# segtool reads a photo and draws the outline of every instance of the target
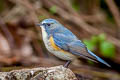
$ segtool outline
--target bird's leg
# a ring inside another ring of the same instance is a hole
[[[68,60],[64,65],[65,68],[69,68],[68,67],[71,62],[71,60]]]

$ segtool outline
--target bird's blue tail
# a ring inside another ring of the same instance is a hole
[[[102,59],[97,56],[92,52],[89,50],[88,49],[88,53],[95,57],[97,60],[98,61],[108,66],[109,67],[111,67],[109,64]]]

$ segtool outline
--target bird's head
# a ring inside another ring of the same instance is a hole
[[[53,19],[46,19],[44,20],[40,23],[36,25],[41,26],[39,27],[44,28],[46,30],[52,30],[60,26],[61,25],[57,20]]]

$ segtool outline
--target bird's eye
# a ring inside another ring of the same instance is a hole
[[[41,24],[44,25],[45,25],[45,23]]]
[[[50,26],[49,22],[47,25]]]

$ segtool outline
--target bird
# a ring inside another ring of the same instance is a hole
[[[75,36],[70,30],[65,27],[58,21],[54,19],[50,18],[49,19],[45,19],[39,23],[37,24],[36,25],[40,27],[42,31],[42,38],[46,48],[47,48],[48,51],[57,57],[63,60],[66,60],[67,61],[65,65],[64,66],[64,67],[68,67],[70,63],[76,59],[80,58],[84,58],[88,60],[90,60],[96,62],[100,62],[105,65],[109,67],[112,67],[109,64],[99,57],[89,50],[84,43]]]

